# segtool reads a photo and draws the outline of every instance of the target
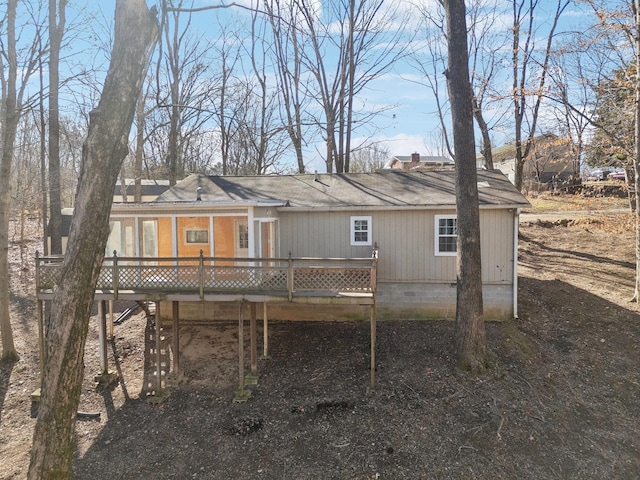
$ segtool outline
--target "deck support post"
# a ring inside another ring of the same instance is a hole
[[[268,310],[267,305],[269,304],[265,301],[263,304],[263,354],[262,359],[269,359],[268,348]]]
[[[238,390],[235,395],[233,401],[236,403],[241,403],[246,402],[251,393],[249,390],[245,389],[244,355],[244,323],[243,312],[244,302],[238,302],[239,309],[238,332],[238,339],[239,379]]]
[[[180,333],[179,310],[179,301],[172,301],[172,345],[173,357],[172,380],[175,384],[179,384],[182,379],[182,375],[180,367]]]
[[[98,300],[98,315],[99,327],[98,331],[99,343],[100,367],[100,375],[104,375],[108,372],[107,347],[107,317],[106,300]]]
[[[108,333],[108,339],[113,339],[114,337],[114,300],[109,300],[109,312]]]
[[[250,302],[250,360],[251,358],[250,374],[245,379],[245,385],[257,385],[259,377],[258,372],[257,338],[257,306],[255,302]]]
[[[370,334],[371,350],[370,379],[369,394],[375,394],[376,382],[375,374],[376,368],[376,338],[377,334],[376,315],[376,309],[375,304],[370,305]]]
[[[161,355],[161,316],[160,303],[158,300],[155,304],[155,344],[156,380],[156,385],[155,392],[156,396],[159,396],[162,389],[162,378]]]
[[[44,317],[44,300],[38,300],[37,303],[38,328],[39,342],[39,358],[40,378],[40,382],[42,382],[43,378],[45,359],[45,340]]]
[[[98,330],[99,344],[100,366],[100,372],[93,378],[96,383],[96,388],[108,388],[111,384],[117,380],[118,376],[117,372],[108,370],[108,358],[107,343],[109,339],[108,335],[107,318],[107,300],[98,300]]]
[[[45,339],[44,316],[44,300],[37,300],[38,335],[39,341],[39,364],[40,380],[38,388],[31,394],[31,418],[36,418],[39,404],[41,398],[41,387],[44,375],[45,355]]]

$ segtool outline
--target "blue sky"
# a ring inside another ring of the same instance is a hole
[[[447,154],[444,148],[433,93],[427,86],[420,84],[420,75],[408,60],[396,63],[393,69],[371,83],[358,100],[366,108],[384,107],[385,111],[379,115],[365,133],[355,132],[355,142],[365,138],[379,142],[387,148],[392,155],[408,155],[414,152],[418,152],[424,155],[436,155]],[[238,9],[226,9],[201,12],[194,15],[194,28],[205,34],[213,37],[217,35],[214,19],[218,14],[224,19],[233,17],[248,18],[246,12]],[[306,156],[309,162],[309,170],[325,171],[322,157],[324,146],[321,140],[311,138],[307,147]],[[559,28],[564,31],[571,30],[573,26],[585,23],[584,13],[574,8],[566,12]],[[115,4],[115,0],[104,0],[96,3],[91,2],[84,6],[89,10],[99,10],[106,19],[112,19]],[[506,126],[494,130],[494,141],[496,146],[511,140],[513,135],[507,122]],[[544,41],[545,25],[545,11],[541,10],[539,16],[541,24],[538,41]],[[217,4],[214,0],[196,0],[195,6]],[[507,92],[510,84],[509,71],[504,72],[504,87]],[[422,0],[423,7],[434,8],[435,0]],[[503,28],[508,28],[511,19],[508,14],[501,20]],[[445,94],[445,80],[442,74],[437,80]],[[501,106],[501,111],[488,111],[489,115],[501,115],[505,107]],[[410,22],[404,26],[413,31],[419,27]],[[544,1],[542,8],[552,9],[551,2]],[[420,47],[420,38],[414,40],[414,46]],[[401,2],[401,6],[409,8],[410,2]],[[101,62],[99,55],[90,62]],[[476,143],[479,143],[479,135],[476,135]],[[250,0],[241,0],[246,4]]]

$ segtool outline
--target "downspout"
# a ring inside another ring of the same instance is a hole
[[[520,208],[515,209],[513,231],[514,229],[513,236],[513,318],[516,319],[518,318],[518,242],[519,220]]]

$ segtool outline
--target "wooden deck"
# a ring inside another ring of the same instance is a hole
[[[377,258],[346,259],[342,258],[233,258],[201,257],[162,257],[150,258],[106,256],[96,286],[96,300],[104,300],[189,301],[193,300],[277,302],[288,301],[298,303],[336,303],[371,304],[375,296]],[[58,256],[42,257],[36,258],[36,294],[38,299],[48,300],[53,298],[61,273],[63,258]]]
[[[250,393],[245,387],[246,380],[258,378],[258,361],[256,339],[257,303],[263,303],[264,357],[268,356],[268,335],[267,304],[275,302],[362,305],[370,308],[371,340],[370,390],[375,390],[375,360],[376,326],[375,305],[377,254],[376,249],[371,258],[346,259],[341,258],[260,258],[178,257],[141,258],[137,257],[106,257],[103,262],[94,294],[99,306],[99,339],[102,377],[108,381],[112,379],[107,363],[107,338],[112,337],[113,321],[108,329],[106,302],[115,300],[156,302],[156,318],[160,318],[160,302],[172,302],[172,373],[181,376],[179,340],[180,324],[179,302],[187,301],[238,302],[238,389],[234,401],[245,401]],[[45,328],[44,323],[44,303],[53,299],[62,274],[63,256],[40,257],[36,254],[36,290],[40,344],[41,372],[43,368]],[[162,372],[160,356],[163,321],[155,321],[156,361],[156,392],[164,392],[166,372]],[[243,306],[249,304],[250,315],[251,363],[249,376],[245,376],[244,353],[244,329]]]

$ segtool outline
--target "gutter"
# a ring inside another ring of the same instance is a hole
[[[277,207],[278,212],[312,212],[323,211],[327,212],[350,211],[384,211],[437,210],[456,210],[456,205],[397,205],[375,206],[348,205],[350,206],[322,207],[297,207],[285,206]],[[521,207],[529,205],[519,204],[494,204],[492,205],[480,205],[479,210],[494,210],[515,209],[519,211]]]

